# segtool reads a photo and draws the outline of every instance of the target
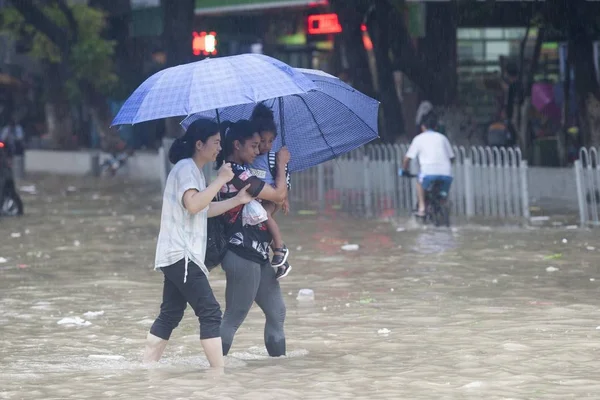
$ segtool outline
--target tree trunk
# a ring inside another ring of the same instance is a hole
[[[195,0],[161,0],[164,14],[164,23],[163,40],[167,57],[167,66],[174,66],[187,63],[192,60],[192,36],[194,16]]]
[[[384,0],[377,0],[374,13],[374,18],[371,18],[368,24],[369,32],[373,42],[377,74],[377,78],[380,98],[383,111],[384,124],[385,128],[381,136],[384,142],[392,143],[401,135],[405,134],[402,106],[397,94],[393,72],[394,73],[389,54],[389,33],[387,20],[391,6]]]
[[[524,115],[524,112],[529,112],[529,104],[525,107],[524,102],[531,102],[531,89],[533,85],[535,73],[538,68],[542,45],[546,30],[542,27],[538,29],[534,51],[526,76],[524,76],[524,41],[522,44],[521,64],[519,70],[519,78],[520,86],[518,94],[518,104],[514,105],[518,108],[512,114],[517,116],[516,124],[519,128],[519,134],[518,143],[523,154],[527,156],[531,153],[532,140],[529,130],[529,120],[528,115]]]
[[[596,112],[598,100],[600,99],[600,87],[597,77],[593,60],[593,43],[587,28],[592,25],[592,15],[579,5],[572,2],[566,2],[566,18],[568,29],[568,46],[569,58],[572,62],[575,78],[575,90],[577,98],[580,129],[584,146],[600,146],[600,125],[599,121],[600,115]]]
[[[46,79],[45,92],[46,102],[45,107],[46,115],[47,131],[53,148],[60,149],[67,149],[75,147],[73,139],[73,124],[70,106],[67,94],[65,90],[65,74],[64,69],[60,64],[46,63],[44,66],[45,76],[53,78]]]
[[[400,13],[396,7],[390,7],[390,13],[387,19],[389,32],[396,32],[390,38],[390,46],[393,56],[393,63],[394,67],[402,72],[422,91],[424,96],[430,101],[435,104],[443,104],[444,100],[440,88],[447,84],[441,76],[436,75],[432,65],[425,60],[422,53],[417,50],[407,29],[404,19],[404,15]],[[444,60],[438,60],[435,64],[445,62]]]
[[[582,137],[584,146],[600,146],[600,127],[597,120],[596,109],[595,105],[598,101],[599,88],[592,56],[592,41],[588,38],[584,39],[581,38],[577,39],[572,38],[569,42],[569,52],[572,51],[574,72],[575,76],[575,89],[577,98],[579,119]]]
[[[167,57],[167,67],[188,63],[192,60],[192,36],[195,4],[195,0],[161,0],[164,14],[164,23],[163,40]],[[166,136],[171,137],[180,137],[182,128],[178,125],[182,118],[176,117],[165,119],[165,126]]]
[[[338,0],[330,0],[332,10],[337,13],[342,27],[341,38],[339,42],[343,48],[343,53],[348,63],[349,67],[348,71],[352,85],[358,90],[373,97],[374,93],[373,80],[369,65],[367,52],[364,47],[363,40],[363,33],[361,29],[368,6],[368,2],[362,1]]]
[[[427,95],[427,99],[439,105],[449,106],[453,104],[457,95],[457,57],[456,53],[457,45],[457,27],[458,19],[456,1],[447,2],[426,2],[426,35],[420,42],[419,48],[427,65],[431,67],[431,71],[441,84],[430,86]]]
[[[518,130],[519,134],[518,142],[520,143],[522,153],[525,159],[528,160],[533,161],[533,156],[531,142],[531,133],[529,123],[529,118],[531,110],[531,97],[525,96],[523,103],[520,108],[520,114],[521,118],[519,122]]]
[[[527,77],[524,82],[525,88],[526,91],[530,91],[534,81],[535,74],[539,66],[539,62],[541,53],[542,45],[546,34],[546,30],[543,26],[538,29],[534,51],[528,71]]]
[[[97,90],[91,83],[85,81],[80,83],[80,86],[86,103],[89,108],[92,121],[99,135],[102,148],[110,151],[111,147],[119,141],[119,135],[117,129],[109,127],[111,126],[113,116],[106,97]]]
[[[520,130],[522,118],[523,118],[522,112],[523,106],[522,108],[523,102],[526,96],[524,87],[524,83],[525,57],[526,45],[529,39],[529,33],[530,33],[533,16],[531,15],[529,19],[524,37],[520,44],[518,73],[518,77],[517,81],[520,89],[518,95],[516,113],[512,115],[516,115],[516,124],[518,131],[517,143],[521,143],[521,150],[525,152],[524,144],[521,140],[521,134]]]
[[[143,68],[142,58],[133,46],[135,46],[134,41],[130,36],[130,27],[132,20],[131,0],[112,0],[108,2],[104,0],[89,0],[89,6],[103,10],[106,14],[107,22],[107,26],[103,33],[103,37],[116,43],[114,58],[116,73],[120,78],[120,82],[119,86],[115,92],[114,97],[119,100],[127,98],[135,88],[141,84],[144,77],[142,72]]]
[[[567,164],[567,160],[566,137],[569,123],[570,105],[570,88],[571,78],[570,80],[571,72],[570,64],[568,61],[566,64],[565,74],[566,78],[563,84],[563,90],[564,94],[563,98],[564,102],[563,106],[561,122],[561,126],[557,134],[557,146],[558,162],[559,166],[564,166]]]

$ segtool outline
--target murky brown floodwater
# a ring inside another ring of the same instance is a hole
[[[24,193],[27,215],[20,219],[3,219],[0,223],[0,399],[396,399],[600,399],[600,311],[600,247],[596,232],[555,228],[540,229],[457,227],[454,231],[426,230],[404,225],[404,232],[388,225],[341,219],[281,218],[291,249],[294,272],[282,282],[289,311],[286,323],[289,357],[268,359],[262,343],[263,314],[255,307],[238,333],[224,376],[210,375],[197,338],[197,322],[190,310],[175,333],[160,365],[149,369],[140,363],[144,339],[161,301],[162,276],[151,269],[159,220],[160,195],[157,187],[66,178],[45,178],[36,180],[37,197]],[[224,299],[224,275],[220,269],[210,276],[219,300]],[[299,303],[295,297],[302,287],[315,290],[315,303]],[[79,318],[92,323],[86,326],[58,324],[64,318]],[[339,250],[345,242],[361,244],[359,253]],[[98,359],[99,355],[121,356],[121,359]],[[88,312],[99,312],[103,315],[89,316]]]

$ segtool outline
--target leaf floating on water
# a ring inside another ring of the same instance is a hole
[[[545,260],[554,260],[562,258],[562,253],[554,253],[554,254],[544,257]]]

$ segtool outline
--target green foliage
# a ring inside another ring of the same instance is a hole
[[[101,93],[107,95],[114,90],[118,82],[113,61],[115,42],[104,39],[101,35],[105,27],[105,16],[103,12],[83,4],[75,4],[70,7],[78,27],[77,40],[71,47],[68,63],[70,70],[70,75],[67,85],[70,95],[77,98],[81,95],[80,83],[84,81],[88,82]],[[31,41],[31,55],[42,62],[59,63],[63,62],[60,48],[34,26],[27,23],[18,11],[13,8],[3,9],[2,22],[2,28],[18,38],[23,38]],[[44,14],[67,34],[71,34],[65,14],[55,5],[42,7]]]

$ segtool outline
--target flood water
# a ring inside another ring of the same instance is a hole
[[[35,184],[36,195],[23,192],[27,216],[0,221],[0,399],[527,399],[600,399],[600,270],[600,245],[595,232],[580,229],[459,226],[452,230],[423,229],[402,221],[399,225],[353,220],[341,216],[280,218],[294,269],[281,283],[288,309],[286,324],[288,357],[268,358],[262,340],[264,317],[256,305],[238,332],[223,375],[211,374],[199,344],[197,320],[189,308],[179,328],[175,330],[162,362],[151,368],[140,363],[146,333],[158,312],[162,291],[162,275],[152,270],[161,199],[158,186],[88,179],[39,177],[26,184]],[[209,278],[220,302],[224,299],[224,273],[217,269]],[[314,302],[296,300],[299,289],[314,289]],[[359,251],[340,250],[347,243],[360,245]]]

